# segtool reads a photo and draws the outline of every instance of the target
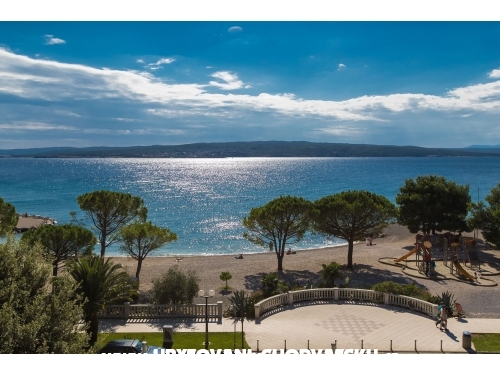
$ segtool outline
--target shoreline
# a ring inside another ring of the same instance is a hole
[[[266,254],[268,253],[275,254],[275,250],[269,251],[262,250],[264,251],[246,252],[225,253],[207,254],[182,254],[184,253],[161,255],[152,255],[147,257],[146,259],[151,258],[164,258],[193,257],[232,256],[241,254],[245,255],[262,254]],[[314,247],[303,249],[292,249],[292,251],[301,252],[313,251],[318,250],[326,250],[332,248],[347,246],[348,242],[335,245],[333,245],[318,247]],[[130,258],[130,255],[121,254],[119,255],[106,255],[106,257],[113,258]],[[359,241],[354,243],[356,245],[363,242]]]
[[[169,268],[176,265],[183,270],[195,270],[199,278],[201,288],[216,289],[224,285],[219,279],[220,272],[229,271],[233,276],[229,284],[233,290],[244,289],[248,291],[254,291],[258,289],[260,284],[260,278],[263,274],[277,272],[277,257],[275,251],[264,251],[252,253],[243,253],[244,259],[236,259],[237,253],[231,254],[150,256],[143,259],[140,277],[140,293],[146,293],[152,287],[152,280],[159,277]],[[300,283],[311,279],[317,282],[323,265],[335,261],[344,266],[347,262],[347,253],[348,243],[305,250],[295,250],[296,254],[284,255],[282,277],[285,281],[293,283]],[[398,257],[407,252],[404,247],[414,245],[414,236],[404,227],[394,223],[384,230],[384,236],[374,239],[374,246],[367,247],[362,241],[354,245],[353,262],[355,266],[378,267],[386,268],[379,263],[378,259],[390,255]],[[135,275],[137,265],[137,261],[126,255],[118,256],[105,256],[117,260],[130,275]],[[362,278],[353,282],[363,283]]]
[[[199,279],[199,288],[205,290],[213,289],[216,293],[214,297],[209,298],[209,303],[223,302],[224,310],[230,305],[229,298],[235,290],[244,290],[251,293],[260,289],[260,280],[265,274],[278,273],[280,280],[292,286],[302,287],[319,282],[323,264],[328,264],[334,261],[345,267],[347,262],[347,244],[343,245],[296,251],[296,254],[285,255],[283,259],[283,272],[277,273],[277,257],[274,251],[268,251],[243,255],[243,259],[236,259],[234,253],[217,256],[208,255],[174,256],[149,256],[143,261],[140,276],[140,296],[139,303],[148,303],[147,295],[152,286],[153,280],[159,278],[170,268],[174,266],[185,272],[193,269]],[[384,237],[374,238],[374,246],[367,246],[362,242],[354,245],[353,258],[354,270],[348,270],[343,267],[343,279],[338,279],[337,283],[345,282],[345,277],[349,278],[349,287],[365,288],[383,281],[392,281],[405,284],[412,282],[434,295],[447,291],[452,293],[464,307],[464,311],[471,317],[493,317],[500,318],[500,286],[487,288],[451,280],[440,281],[408,275],[402,272],[401,268],[391,263],[385,264],[378,261],[382,258],[399,258],[414,247],[415,235],[410,233],[407,228],[393,223],[383,231]],[[123,256],[119,257],[107,256],[123,267],[132,276],[136,275],[137,262],[130,257]],[[500,265],[500,252],[482,248],[481,253],[485,261],[493,261]],[[219,277],[222,272],[231,272],[232,278],[228,281],[229,291],[222,290],[225,284]],[[204,303],[204,297],[195,297],[193,303]],[[496,282],[500,281],[500,276],[494,276]]]

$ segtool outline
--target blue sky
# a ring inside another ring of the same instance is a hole
[[[408,145],[431,147],[463,147],[473,144],[500,144],[500,22],[274,22],[231,21],[101,22],[22,22],[13,20],[0,22],[0,148],[115,146],[261,140],[273,140]]]

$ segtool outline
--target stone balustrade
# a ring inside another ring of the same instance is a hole
[[[406,296],[379,292],[365,289],[343,288],[322,288],[318,289],[311,289],[294,291],[270,297],[255,304],[255,318],[258,319],[265,313],[274,310],[283,306],[306,301],[331,300],[344,300],[370,302],[404,307],[421,312],[430,316],[436,316],[438,306],[429,302]]]
[[[164,318],[205,318],[206,314],[205,309],[205,304],[166,305],[142,304],[136,304],[132,305],[128,302],[122,305],[109,305],[104,308],[99,315],[99,318],[106,319],[112,318],[123,319],[141,319]],[[210,318],[216,318],[220,321],[222,321],[222,314],[223,312],[222,301],[218,301],[217,304],[208,304],[207,309],[209,319]]]

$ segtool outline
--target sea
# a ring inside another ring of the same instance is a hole
[[[251,243],[243,237],[244,229],[242,221],[252,208],[261,206],[278,197],[288,195],[299,196],[313,201],[325,196],[348,190],[367,190],[384,196],[394,203],[397,193],[406,180],[421,175],[438,175],[462,185],[469,184],[472,201],[482,200],[500,181],[500,157],[432,157],[418,158],[406,157],[402,158],[243,158],[185,159],[109,158],[105,159],[83,158],[68,159],[58,158],[0,158],[0,197],[15,206],[17,212],[54,218],[59,224],[70,223],[73,210],[79,219],[86,220],[85,213],[80,210],[76,200],[79,195],[96,190],[109,190],[129,193],[142,198],[148,210],[148,220],[159,226],[166,227],[177,234],[178,240],[158,250],[155,256],[212,255],[266,252],[270,250]],[[288,245],[293,250],[303,250],[343,244],[342,240],[308,233],[302,241]],[[123,256],[116,244],[106,249],[106,255]]]

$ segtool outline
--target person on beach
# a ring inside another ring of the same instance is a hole
[[[373,238],[370,236],[365,239],[367,247],[368,246],[372,246],[372,244]]]
[[[241,253],[240,255],[235,257],[237,259],[243,259],[243,255]]]
[[[430,275],[433,276],[435,275],[436,264],[434,260],[431,260],[430,265]]]

